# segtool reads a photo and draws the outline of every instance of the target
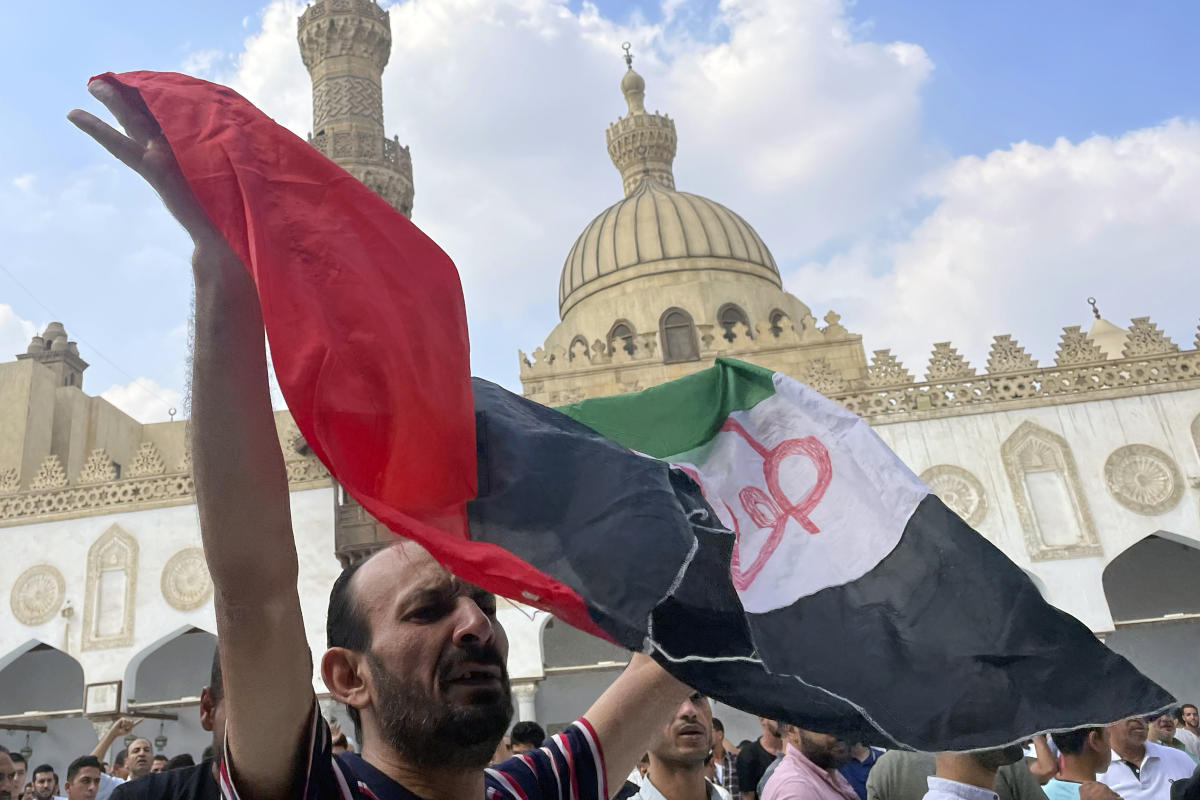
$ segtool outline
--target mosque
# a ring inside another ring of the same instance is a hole
[[[669,116],[645,111],[646,84],[629,58],[620,84],[627,110],[606,131],[607,147],[625,195],[586,224],[567,253],[558,288],[561,321],[531,353],[518,355],[524,395],[549,406],[646,388],[708,366],[719,356],[731,356],[790,374],[861,415],[945,502],[1021,567],[1050,602],[1073,615],[1184,701],[1200,699],[1200,594],[1194,590],[1200,570],[1200,336],[1183,349],[1144,316],[1121,328],[1095,313],[1089,326],[1067,325],[1054,364],[1038,365],[1010,335],[996,336],[985,368],[976,370],[948,343],[935,343],[924,376],[916,377],[886,349],[866,357],[862,342],[832,310],[819,321],[803,301],[785,291],[770,249],[747,221],[717,202],[676,188],[672,169],[678,134]],[[207,742],[196,712],[215,640],[211,584],[200,545],[185,421],[143,424],[83,388],[86,361],[57,321],[0,368],[0,589],[11,611],[0,630],[0,744],[56,764],[92,749],[100,732],[118,712],[145,717],[140,729],[163,753],[198,752]],[[313,144],[408,216],[414,196],[410,152],[384,132],[381,77],[392,47],[389,15],[372,0],[315,0],[297,21],[300,50],[313,81]],[[279,411],[275,423],[287,466],[300,567],[300,592],[311,649],[322,652],[327,592],[342,566],[367,555],[389,536],[339,489],[305,443],[287,412]],[[534,610],[505,602],[498,611],[510,637],[515,714],[555,730],[581,713],[623,666],[627,654]],[[732,739],[757,735],[753,718],[719,706]],[[345,713],[326,699],[327,716]]]

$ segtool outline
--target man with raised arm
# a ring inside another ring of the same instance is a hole
[[[388,548],[339,577],[330,595],[329,648],[320,660],[321,676],[333,697],[349,706],[361,727],[361,755],[332,756],[327,728],[317,708],[297,586],[298,565],[291,524],[287,480],[270,404],[261,311],[252,278],[195,200],[157,123],[137,93],[97,79],[88,88],[116,116],[127,137],[85,111],[72,111],[69,119],[149,182],[194,241],[195,315],[191,424],[193,467],[204,550],[212,578],[226,701],[227,729],[220,785],[227,798],[422,798],[426,799],[608,797],[645,750],[651,734],[665,722],[691,691],[641,654],[581,719],[540,749],[484,770],[512,715],[505,661],[508,644],[491,595],[450,575],[422,548],[410,542]]]

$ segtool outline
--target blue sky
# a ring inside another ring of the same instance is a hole
[[[532,351],[556,321],[555,292],[560,260],[589,217],[618,198],[615,177],[603,151],[602,128],[624,110],[614,87],[623,67],[611,44],[633,37],[649,84],[648,105],[668,109],[680,125],[679,183],[740,211],[764,236],[780,263],[787,287],[821,314],[834,306],[871,349],[892,345],[920,372],[919,350],[952,337],[979,362],[993,333],[1013,332],[1046,362],[1062,324],[1087,324],[1081,297],[1094,293],[1117,324],[1148,313],[1186,347],[1194,333],[1197,308],[1179,293],[1150,290],[1097,253],[1156,265],[1155,280],[1182,278],[1197,240],[1196,220],[1173,210],[1195,203],[1199,50],[1189,38],[1200,20],[1200,6],[1191,3],[859,1],[847,6],[828,0],[642,3],[607,0],[588,7],[571,0],[561,14],[549,0],[540,11],[503,0],[412,0],[393,7],[394,53],[385,81],[388,129],[415,148],[418,222],[444,243],[463,271],[471,317],[475,372],[516,388],[516,348]],[[86,378],[91,393],[147,378],[150,389],[115,394],[140,415],[158,418],[184,389],[188,297],[187,243],[141,186],[64,121],[66,110],[87,102],[85,78],[102,70],[204,68],[207,77],[229,81],[302,134],[306,77],[295,53],[290,5],[264,17],[267,1],[211,0],[202,7],[139,0],[118,4],[25,4],[21,23],[0,30],[0,66],[10,78],[0,95],[8,135],[0,170],[0,344],[12,351],[29,326],[60,318],[93,365]],[[897,313],[878,304],[894,287],[937,281],[939,262],[976,278]],[[770,68],[796,79],[777,95],[753,68],[696,76],[722,54],[767,59]],[[1032,217],[1059,221],[1025,230],[1011,250],[1000,232],[972,248],[964,231],[1002,231],[1025,206]],[[477,63],[514,91],[507,107],[452,82],[486,79]],[[516,314],[504,314],[494,290],[499,279],[521,286]],[[514,204],[528,214],[497,226],[482,245],[479,220],[502,220]],[[426,82],[463,98],[447,106],[420,89]],[[1044,297],[1035,308],[1015,308],[1035,283]],[[479,197],[465,210],[451,201],[465,186]],[[858,154],[828,144],[845,129]],[[1014,265],[998,284],[989,256]],[[1012,308],[984,296],[1011,288]],[[521,128],[532,108],[513,105],[533,94],[535,122]],[[795,31],[795,52],[770,31]],[[1052,271],[1028,255],[1053,252]],[[495,58],[471,61],[482,41]],[[493,130],[492,139],[476,138],[475,125]],[[714,85],[727,91],[706,109]],[[958,318],[939,309],[962,304]],[[1096,222],[1115,213],[1119,226]]]

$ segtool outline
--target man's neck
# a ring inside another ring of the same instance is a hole
[[[1062,767],[1059,774],[1060,778],[1078,783],[1092,782],[1096,780],[1096,772],[1092,770],[1090,765],[1086,764],[1083,760],[1077,757],[1064,755],[1062,762]]]
[[[1146,755],[1146,743],[1135,745],[1131,745],[1127,747],[1115,747],[1111,748],[1116,752],[1121,759],[1134,764],[1140,764]]]
[[[851,747],[851,754],[853,758],[860,762],[865,762],[871,757],[871,747],[857,743]]]
[[[1185,728],[1193,734],[1200,735],[1200,726],[1185,723]]]
[[[782,740],[778,737],[774,737],[764,733],[758,740],[760,745],[769,753],[777,756],[782,748]]]
[[[659,760],[651,753],[650,767],[646,775],[656,790],[669,800],[707,800],[708,790],[704,774],[704,765],[673,765]]]
[[[363,745],[361,755],[365,761],[410,792],[428,800],[457,800],[484,796],[484,772],[482,767],[455,771],[436,771],[415,767],[393,750],[378,744],[379,737],[372,737]]]

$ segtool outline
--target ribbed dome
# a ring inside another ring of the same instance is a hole
[[[597,216],[581,233],[566,259],[560,281],[560,316],[589,294],[642,275],[687,270],[724,270],[756,275],[781,288],[782,284],[774,259],[760,237],[741,217],[711,199],[667,188],[647,175],[629,195]],[[645,269],[634,269],[651,263],[658,266]]]

